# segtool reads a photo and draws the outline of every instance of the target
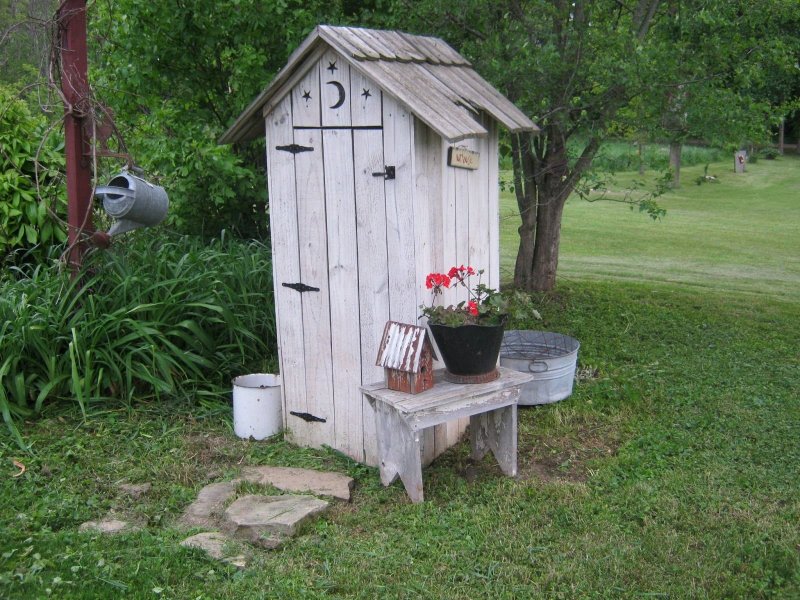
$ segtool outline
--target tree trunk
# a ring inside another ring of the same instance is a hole
[[[669,161],[669,165],[673,172],[673,188],[678,189],[680,186],[680,177],[681,159],[682,143],[677,141],[672,141],[669,148],[670,152]]]
[[[538,209],[537,230],[537,237],[533,265],[533,280],[531,289],[535,291],[551,291],[555,286],[558,263],[561,225],[563,210],[566,197],[562,200],[554,189],[551,193],[543,195]]]
[[[532,289],[533,266],[537,227],[537,201],[536,186],[534,182],[534,165],[531,153],[530,134],[512,135],[512,158],[514,170],[514,188],[522,223],[518,229],[520,239],[514,272],[514,286],[521,289]]]
[[[784,153],[784,148],[785,124],[785,120],[783,117],[780,119],[779,128],[778,150],[781,155],[785,154]]]
[[[570,167],[566,146],[566,137],[558,125],[551,125],[532,142],[530,136],[512,139],[512,150],[514,154],[515,182],[522,223],[519,229],[521,239],[515,270],[515,287],[529,291],[551,291],[555,286],[559,252],[562,215],[566,201],[580,178],[591,163],[599,147],[599,138],[592,138],[586,146],[577,161]],[[522,175],[518,177],[517,170],[521,170]]]
[[[643,139],[640,139],[638,145],[638,171],[639,175],[645,175],[645,170],[643,156],[643,151],[645,143]]]

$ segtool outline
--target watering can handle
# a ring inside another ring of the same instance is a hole
[[[528,367],[529,372],[534,373],[542,373],[548,371],[549,368],[546,362],[542,361],[538,361],[534,360],[529,362]],[[538,366],[544,368],[534,368]]]
[[[113,186],[100,186],[95,189],[95,196],[111,195],[122,196],[132,196],[134,193],[134,191],[128,188],[124,188]]]

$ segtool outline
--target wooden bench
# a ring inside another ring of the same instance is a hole
[[[478,461],[491,449],[503,473],[512,476],[517,475],[517,404],[522,386],[533,379],[533,375],[500,367],[500,377],[492,382],[480,384],[458,384],[444,381],[443,370],[434,372],[435,384],[433,388],[415,395],[387,389],[383,382],[360,387],[362,392],[376,412],[379,463],[381,480],[384,486],[388,486],[399,476],[412,502],[423,502],[421,450],[421,433],[424,429],[463,417],[470,416],[471,457]]]

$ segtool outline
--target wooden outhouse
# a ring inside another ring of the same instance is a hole
[[[288,63],[221,138],[223,144],[266,136],[273,269],[284,414],[287,438],[302,445],[331,447],[372,466],[377,460],[374,414],[359,392],[359,385],[383,380],[383,372],[375,360],[386,320],[416,324],[422,303],[431,303],[424,276],[463,264],[485,269],[484,283],[499,285],[498,158],[498,125],[515,132],[535,130],[535,124],[472,69],[470,63],[440,39],[396,32],[319,25],[290,57]],[[465,423],[441,425],[424,439],[424,458],[427,462],[457,440]],[[457,302],[457,291],[448,291],[444,303]]]

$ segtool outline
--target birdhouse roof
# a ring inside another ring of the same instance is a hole
[[[328,48],[335,50],[354,68],[404,104],[419,118],[442,137],[452,143],[466,138],[487,136],[488,132],[475,117],[483,110],[512,132],[537,131],[537,127],[525,114],[474,71],[468,61],[441,39],[392,31],[319,25],[292,54],[288,61],[265,90],[252,102],[220,139],[220,144],[251,140],[264,135],[264,119],[313,63],[306,58],[319,55]]]
[[[419,373],[421,365],[422,352],[426,342],[430,347],[433,356],[433,349],[427,337],[427,332],[425,328],[413,325],[388,321],[385,327],[383,336],[380,345],[376,365],[382,367],[409,373]]]

